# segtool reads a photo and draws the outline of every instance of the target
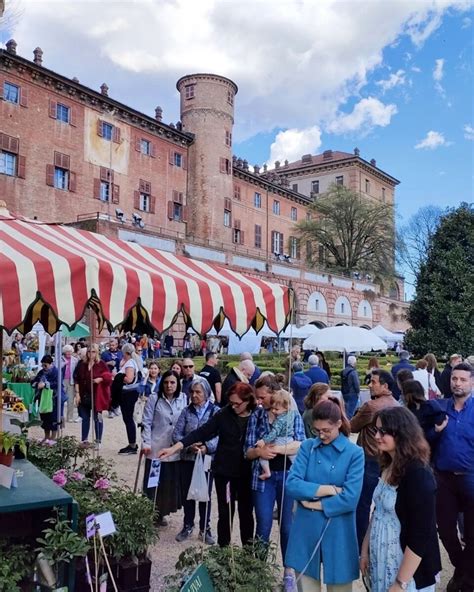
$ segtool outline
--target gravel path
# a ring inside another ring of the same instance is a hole
[[[169,517],[169,526],[159,528],[159,542],[149,551],[153,563],[151,585],[150,592],[166,592],[166,587],[164,581],[165,576],[173,573],[175,564],[181,551],[188,546],[198,543],[198,527],[194,532],[192,537],[185,542],[179,543],[175,541],[175,537],[182,527],[183,513],[179,511]],[[117,454],[118,450],[126,444],[126,438],[125,427],[120,416],[113,419],[104,416],[104,437],[100,452],[104,458],[114,460],[115,468],[119,478],[133,488],[138,462],[138,456],[123,456]],[[438,590],[445,590],[452,573],[451,566],[443,547],[441,549],[444,568]],[[65,434],[80,437],[80,423],[66,423]],[[212,532],[216,535],[217,505],[214,491],[213,494],[213,508],[211,518]],[[238,517],[236,516],[233,531],[233,540],[236,544],[240,543],[238,535]],[[361,580],[354,583],[354,592],[364,592],[365,590]],[[30,430],[33,437],[42,437],[42,430],[35,428]],[[272,539],[276,544],[278,541],[278,529],[273,527]],[[140,471],[143,476],[143,464]],[[281,566],[281,555],[279,559]]]

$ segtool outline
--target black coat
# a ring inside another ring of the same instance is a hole
[[[423,558],[414,575],[417,590],[435,584],[435,577],[441,570],[441,560],[436,525],[435,501],[436,493],[436,480],[430,468],[419,461],[412,461],[408,466],[398,486],[395,510],[401,526],[400,539],[400,544],[403,551],[408,546],[414,553]]]
[[[439,379],[439,387],[441,391],[445,398],[449,398],[452,397],[451,384],[450,384],[452,369],[452,367],[449,362],[448,362],[442,372]]]
[[[244,422],[238,417],[230,406],[226,406],[213,416],[208,422],[189,434],[181,441],[185,448],[197,442],[205,442],[219,435],[219,440],[212,465],[212,472],[216,475],[228,477],[238,477],[249,476],[251,473],[251,462],[244,458],[244,446],[248,421]]]

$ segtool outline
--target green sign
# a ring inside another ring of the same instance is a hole
[[[199,565],[196,569],[185,584],[181,589],[181,592],[214,592],[214,588],[211,581],[209,574],[206,567],[203,565]]]

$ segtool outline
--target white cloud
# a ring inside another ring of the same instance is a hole
[[[399,86],[405,85],[406,82],[405,71],[400,69],[395,73],[391,74],[388,79],[384,80],[376,81],[376,85],[380,86],[384,92],[393,88]]]
[[[352,112],[348,114],[340,114],[332,121],[327,126],[327,131],[337,134],[341,134],[349,132],[359,131],[364,134],[369,132],[375,126],[379,126],[384,127],[390,124],[392,118],[397,112],[397,107],[393,104],[386,105],[376,98],[372,97],[368,97],[363,99],[356,104]]]
[[[421,72],[421,68],[417,67],[418,66],[413,66],[412,68],[411,66],[411,71],[416,72],[414,73],[419,73]]]
[[[431,130],[427,134],[425,138],[415,145],[415,149],[428,149],[433,150],[439,147],[444,146],[448,146],[452,143],[445,140],[443,133]]]
[[[166,123],[179,119],[179,103],[174,82],[182,75],[194,72],[210,71],[232,78],[240,88],[236,101],[236,125],[233,136],[237,142],[261,132],[285,128],[304,130],[341,117],[337,113],[348,100],[360,97],[360,91],[378,66],[383,65],[384,49],[408,36],[415,45],[421,46],[439,25],[448,9],[463,10],[469,8],[470,0],[389,0],[382,2],[359,0],[357,11],[353,3],[336,0],[271,2],[264,0],[233,2],[226,0],[137,0],[133,1],[115,0],[9,0],[6,4],[7,12],[21,3],[22,15],[8,32],[0,32],[0,43],[12,36],[18,41],[18,54],[31,59],[34,47],[39,46],[44,50],[44,66],[67,76],[76,76],[85,84],[97,89],[104,80],[110,87],[109,96],[152,115],[157,104],[162,106]]]
[[[472,24],[472,19],[468,17],[465,17],[462,22],[462,27],[460,28],[464,29],[469,28]]]
[[[464,138],[468,140],[474,140],[474,128],[473,126],[469,124],[465,124],[463,130],[464,128]]]
[[[442,58],[435,60],[435,66],[433,72],[433,80],[435,81],[434,85],[436,90],[441,96],[445,97],[445,92],[441,82],[444,76],[444,68],[445,60]]]
[[[291,162],[299,159],[305,154],[309,153],[313,154],[317,152],[321,145],[321,130],[316,126],[302,130],[294,129],[290,129],[279,132],[276,136],[275,141],[271,144],[270,151],[269,165],[272,166],[275,160],[280,160],[282,163],[286,158]]]

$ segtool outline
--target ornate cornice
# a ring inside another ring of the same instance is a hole
[[[141,128],[152,134],[166,139],[180,145],[188,146],[193,143],[193,135],[178,130],[171,126],[162,123],[119,102],[89,88],[74,80],[69,79],[48,69],[34,63],[22,57],[0,49],[0,67],[5,70],[16,70],[21,77],[29,76],[35,84],[81,102],[85,105],[109,113],[114,110],[115,117],[124,122]]]
[[[238,91],[238,87],[233,81],[226,77],[210,73],[195,73],[183,76],[177,81],[176,86],[177,90],[180,92],[180,86],[184,83],[191,83],[195,80],[205,80],[213,82],[223,83],[230,87],[236,95]]]
[[[234,178],[240,179],[248,183],[274,194],[288,199],[296,203],[306,206],[310,205],[312,201],[309,197],[290,190],[286,188],[273,183],[257,175],[243,169],[233,166],[232,170]]]

